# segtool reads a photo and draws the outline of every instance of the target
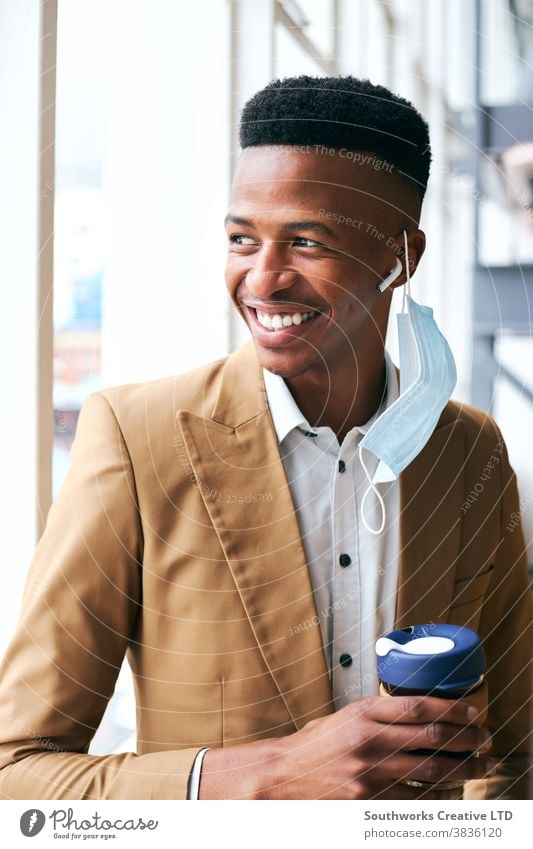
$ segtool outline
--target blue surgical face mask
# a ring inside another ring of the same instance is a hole
[[[379,416],[359,444],[359,456],[369,484],[361,502],[361,518],[365,526],[371,533],[378,534],[383,530],[386,518],[384,501],[375,484],[394,480],[423,449],[433,432],[443,409],[450,398],[456,383],[457,375],[453,356],[446,340],[439,330],[430,307],[417,304],[410,295],[410,283],[407,234],[404,229],[405,256],[407,279],[401,313],[397,314],[400,367],[400,393],[396,401]],[[380,528],[374,529],[368,525],[364,513],[366,500],[371,490],[375,493],[381,507],[382,517]],[[380,461],[372,479],[363,459],[363,449],[370,451]],[[387,286],[393,280],[388,275]],[[385,290],[380,283],[380,291]]]

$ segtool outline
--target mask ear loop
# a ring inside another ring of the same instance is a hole
[[[386,519],[386,511],[384,501],[381,495],[373,482],[362,456],[362,443],[359,446],[359,458],[363,469],[369,484],[369,485],[364,494],[361,503],[361,508],[360,512],[362,521],[366,529],[372,534],[377,536],[383,531]],[[367,522],[364,514],[366,499],[371,491],[373,491],[377,499],[381,509],[382,518],[379,528],[377,529],[372,528]]]
[[[369,485],[364,494],[361,503],[361,519],[367,531],[375,535],[380,535],[384,528],[386,519],[386,510],[383,498],[373,482],[362,456],[362,446],[360,443],[359,448],[359,459]],[[380,506],[382,516],[380,525],[378,529],[374,529],[367,523],[364,513],[366,501],[368,496],[371,491],[373,491]],[[402,305],[402,312],[406,311],[406,296],[411,295],[407,232],[405,227],[403,231],[405,252],[406,270],[406,281],[403,294]],[[402,268],[401,262],[397,259],[396,267],[378,287],[379,291],[384,291],[387,287],[398,275]]]
[[[405,256],[406,274],[406,280],[403,292],[402,305],[401,311],[403,314],[406,310],[406,296],[411,297],[410,272],[409,264],[407,232],[405,228],[403,231],[404,241]]]

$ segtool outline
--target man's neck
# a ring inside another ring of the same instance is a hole
[[[353,369],[349,372],[323,369],[322,373],[310,370],[294,378],[287,378],[286,382],[301,412],[313,427],[328,426],[335,432],[340,443],[353,427],[364,425],[374,414],[382,402],[386,388],[386,364],[383,350],[381,357],[357,371]]]

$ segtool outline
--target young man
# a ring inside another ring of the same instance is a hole
[[[465,781],[467,798],[526,798],[531,599],[528,587],[523,536],[511,516],[519,511],[516,484],[498,428],[486,414],[448,401],[454,382],[453,359],[430,317],[409,300],[407,350],[423,349],[424,377],[406,360],[401,364],[403,386],[383,348],[393,290],[415,273],[426,243],[418,221],[431,163],[427,125],[412,105],[383,88],[355,78],[296,78],[273,82],[248,102],[241,117],[241,153],[226,221],[229,250],[226,281],[231,298],[253,338],[230,356],[173,378],[112,388],[89,396],[82,409],[67,480],[51,510],[27,580],[21,616],[1,670],[0,792],[4,798],[458,798],[462,790],[419,789],[405,782]],[[433,621],[467,625],[481,633],[488,662],[488,719],[482,729],[462,702],[425,697],[379,698],[374,662],[374,639],[392,628]],[[125,652],[136,679],[138,752],[94,757],[86,753],[111,694]],[[385,444],[389,475],[376,476]],[[391,421],[376,448],[376,422],[386,422]],[[442,749],[438,758],[418,754],[419,748]]]

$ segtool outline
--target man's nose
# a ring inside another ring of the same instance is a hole
[[[273,293],[279,290],[288,288],[296,282],[298,275],[296,271],[287,267],[286,242],[264,241],[259,250],[255,252],[251,258],[251,265],[246,277],[246,287],[259,300],[266,300]]]

